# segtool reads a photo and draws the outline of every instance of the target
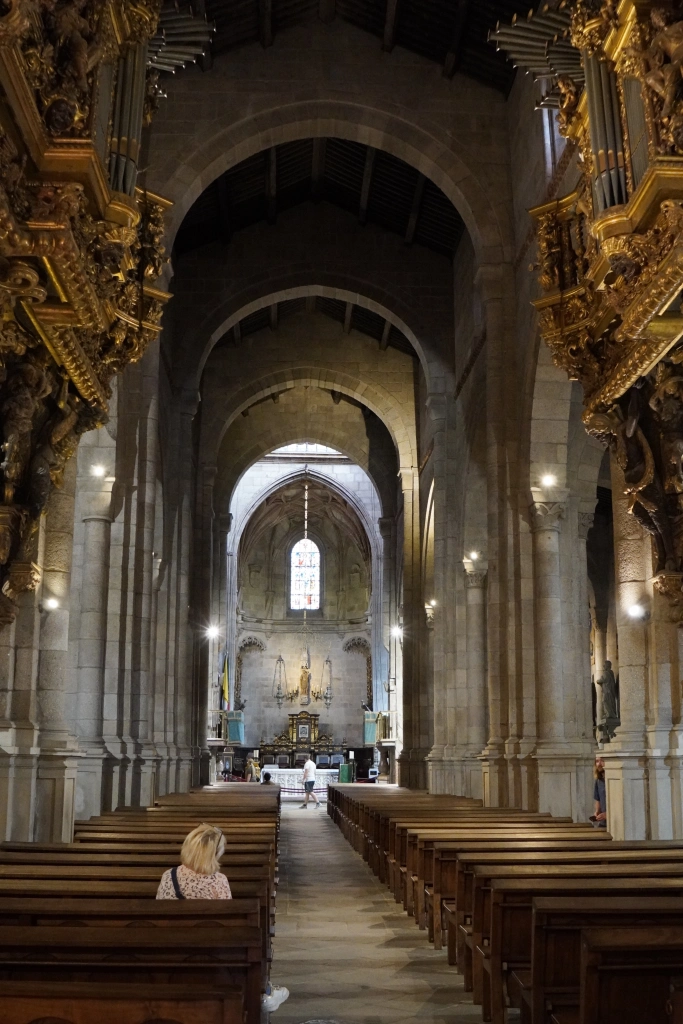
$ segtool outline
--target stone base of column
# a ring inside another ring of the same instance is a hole
[[[538,810],[542,813],[548,813],[560,817],[570,817],[575,821],[586,821],[592,812],[593,802],[593,771],[594,753],[583,744],[577,749],[568,748],[565,744],[552,745],[538,745],[535,755],[538,777]]]
[[[607,813],[607,827],[615,840],[642,840],[655,837],[649,835],[649,825],[646,811],[648,800],[647,758],[642,754],[614,750],[610,749],[602,752],[605,762],[605,774]]]
[[[83,757],[79,759],[76,783],[75,802],[75,817],[79,820],[87,820],[115,807],[113,796],[115,759],[105,747],[86,747]]]
[[[508,767],[502,747],[488,745],[480,757],[480,768],[482,775],[482,797],[484,806],[503,807],[508,805]]]
[[[159,759],[157,771],[157,795],[162,796],[168,793],[174,792],[175,786],[175,748],[166,743],[155,743],[156,748]]]
[[[427,758],[429,751],[414,747],[409,750],[404,748],[398,759],[398,775],[399,785],[405,788],[427,790]]]
[[[156,782],[159,761],[159,757],[154,747],[143,747],[132,762],[132,771],[133,781],[131,802],[133,806],[150,807],[154,805],[157,793]]]
[[[73,841],[75,795],[78,766],[80,758],[70,751],[63,753],[55,752],[40,752],[37,758],[37,768],[35,788],[35,805],[33,842],[63,842],[68,843]]]
[[[0,841],[29,842],[33,840],[33,830],[37,760],[35,756],[15,753],[1,753],[0,758]]]
[[[175,783],[173,788],[168,792],[189,792],[192,780],[194,759],[191,748],[187,747],[177,748],[174,769]]]

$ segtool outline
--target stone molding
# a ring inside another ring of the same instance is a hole
[[[586,540],[589,531],[593,525],[594,519],[594,513],[587,513],[579,512],[578,517],[578,534],[581,539]]]
[[[465,570],[465,587],[473,589],[477,589],[485,587],[487,580],[487,570],[479,571],[473,571]]]
[[[241,638],[238,644],[238,651],[242,651],[254,647],[262,651],[266,651],[266,644],[259,638],[252,635],[248,635],[242,638]]]
[[[566,502],[552,501],[543,502],[538,500],[530,505],[530,524],[532,532],[547,531],[559,532],[561,528],[561,521],[565,518],[566,506]]]

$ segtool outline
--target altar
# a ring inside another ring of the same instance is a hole
[[[263,764],[261,771],[261,782],[266,771],[270,774],[272,782],[281,786],[281,797],[283,801],[303,801],[304,793],[304,788],[302,779],[303,773],[302,769],[280,768],[272,764]],[[317,768],[314,792],[319,799],[323,800],[327,798],[327,785],[338,781],[339,767],[332,769],[325,769]]]

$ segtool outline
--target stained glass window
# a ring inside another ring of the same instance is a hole
[[[291,555],[290,603],[292,610],[318,610],[320,606],[320,552],[318,547],[311,539],[303,538],[294,545]]]

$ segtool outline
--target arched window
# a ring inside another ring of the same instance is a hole
[[[311,611],[320,609],[320,552],[318,546],[308,538],[302,538],[293,547],[291,553],[290,606],[292,610],[304,610]]]

